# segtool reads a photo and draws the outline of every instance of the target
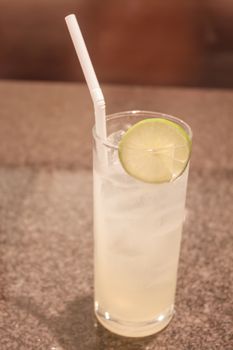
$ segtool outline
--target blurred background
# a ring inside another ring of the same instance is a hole
[[[83,76],[78,62],[63,18],[68,14],[76,13],[100,82],[127,84],[172,85],[185,86],[233,88],[233,0],[227,0],[55,0],[10,0],[0,0],[0,79],[50,80],[63,81],[83,81]]]

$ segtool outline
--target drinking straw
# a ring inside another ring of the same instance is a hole
[[[106,121],[105,102],[103,94],[98,81],[92,64],[84,41],[78,22],[74,14],[71,14],[67,16],[66,15],[65,19],[68,29],[76,51],[78,57],[86,80],[91,96],[94,105],[95,117],[96,135],[106,141]]]

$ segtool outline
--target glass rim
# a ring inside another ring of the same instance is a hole
[[[128,110],[107,115],[106,118],[106,122],[111,120],[114,119],[126,117],[131,115],[140,116],[140,115],[148,117],[157,118],[161,117],[165,119],[170,120],[177,124],[183,128],[190,138],[191,141],[192,139],[193,133],[191,127],[185,122],[181,119],[175,116],[160,112],[147,111],[143,110]],[[109,148],[117,150],[118,149],[118,145],[113,144],[113,143],[106,139],[106,140],[101,137],[96,133],[96,129],[95,124],[92,129],[93,138],[96,140],[100,141],[103,145]]]

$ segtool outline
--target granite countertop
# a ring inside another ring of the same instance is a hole
[[[0,296],[0,350],[116,350],[178,350],[233,350],[233,143],[233,91],[142,87],[103,86],[109,113],[132,109],[156,110],[180,116],[191,125],[194,133],[194,143],[187,199],[187,217],[183,235],[176,302],[176,314],[169,326],[159,334],[143,339],[133,340],[112,335],[97,324],[92,311],[93,295],[92,185],[91,162],[91,127],[93,123],[93,112],[89,94],[85,85],[2,81],[0,85]]]

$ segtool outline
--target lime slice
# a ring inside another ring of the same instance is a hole
[[[142,181],[152,183],[158,183],[169,182],[180,176],[185,169],[189,160],[191,149],[191,139],[184,129],[178,124],[170,120],[161,118],[149,118],[138,122],[128,129],[120,141],[118,150],[119,154],[119,158],[123,167],[128,174]]]

